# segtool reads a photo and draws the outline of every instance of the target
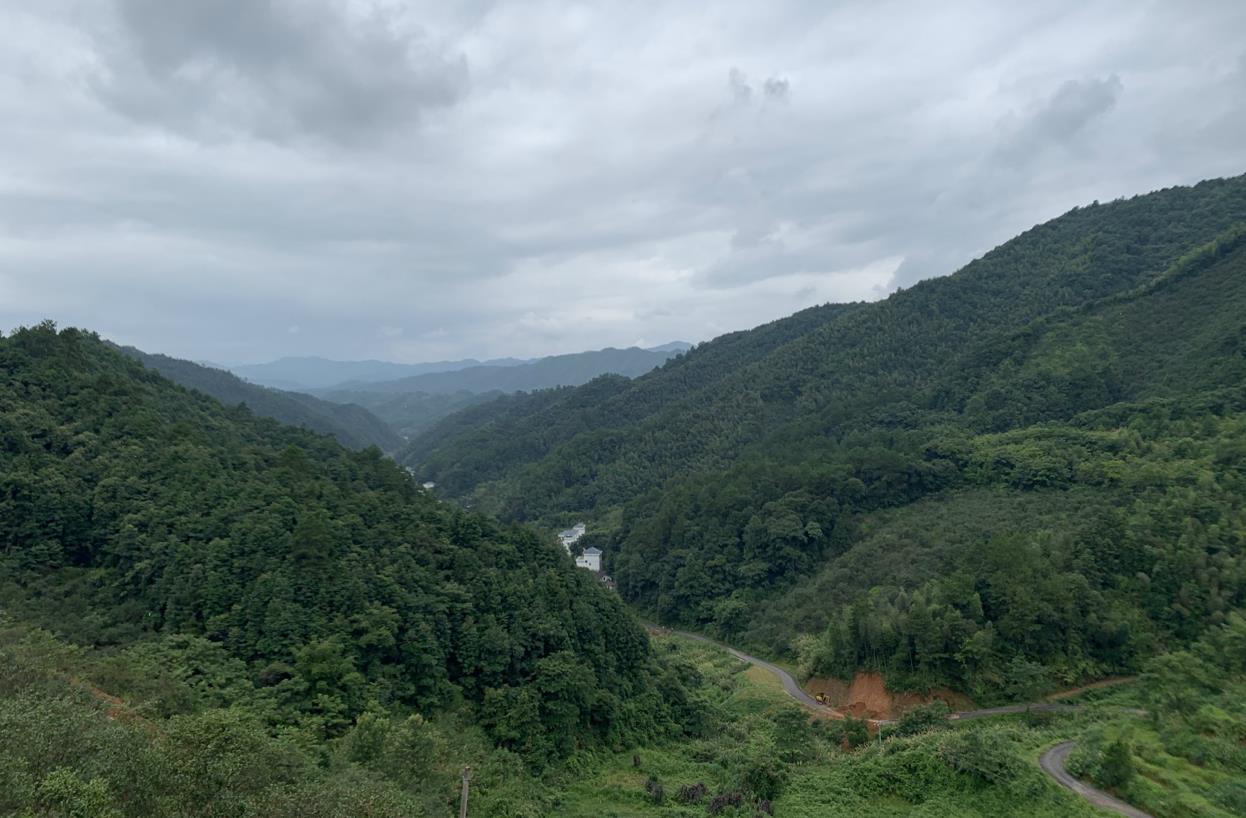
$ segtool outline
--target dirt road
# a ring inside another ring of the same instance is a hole
[[[1112,811],[1128,818],[1153,818],[1150,815],[1102,791],[1088,785],[1070,775],[1064,767],[1068,755],[1075,745],[1074,741],[1067,741],[1056,745],[1045,752],[1040,759],[1040,765],[1044,771],[1061,785],[1077,794],[1096,806]]]

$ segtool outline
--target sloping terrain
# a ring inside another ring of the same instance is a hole
[[[246,679],[271,693],[268,718],[325,737],[336,736],[364,713],[458,712],[536,766],[586,747],[657,733],[674,723],[666,709],[679,685],[659,693],[646,636],[616,598],[536,533],[453,510],[416,489],[408,475],[374,450],[352,453],[330,439],[263,419],[178,386],[84,332],[44,324],[0,339],[0,608],[86,644],[126,647],[159,634],[204,638],[241,664]]]
[[[324,434],[331,434],[343,445],[353,449],[376,446],[386,452],[394,452],[402,443],[402,439],[384,422],[359,405],[335,403],[297,392],[288,392],[249,383],[228,372],[163,355],[146,353],[131,347],[121,347],[121,352],[188,389],[195,389],[229,406],[244,404],[257,415]]]
[[[731,332],[667,362],[660,369],[631,381],[615,376],[602,376],[577,389],[546,390],[531,394],[512,395],[450,416],[411,443],[398,457],[399,461],[436,475],[451,493],[464,494],[477,488],[481,480],[492,480],[546,456],[557,443],[609,427],[637,423],[679,403],[711,392],[741,368],[856,307],[852,305],[823,305],[748,331]]]
[[[1038,662],[1049,678],[1065,682],[1130,670],[1155,649],[1189,640],[1246,600],[1244,477],[1246,466],[1246,230],[1233,230],[1178,262],[1165,275],[1135,291],[1051,316],[994,347],[992,360],[961,369],[958,422],[806,443],[806,450],[758,453],[722,474],[681,480],[629,506],[613,546],[621,593],[662,618],[706,625],[755,645],[794,652],[809,674],[846,677],[862,667],[882,670],[901,687],[948,685],[983,697],[1012,683],[1022,662]]]

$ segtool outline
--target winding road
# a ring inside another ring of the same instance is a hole
[[[1149,814],[1135,808],[1124,802],[1073,777],[1065,768],[1065,762],[1076,742],[1066,741],[1052,747],[1040,756],[1040,766],[1044,772],[1061,785],[1098,807],[1112,811],[1127,818],[1153,818]],[[720,642],[698,634],[649,626],[650,630],[656,633],[671,634],[717,647],[745,662],[762,668],[776,676],[787,694],[797,702],[808,709],[833,718],[843,718],[843,714],[819,702],[805,691],[791,674],[780,667]],[[1076,705],[1048,702],[1040,702],[949,713],[949,720],[967,720],[1027,712],[1063,712],[1077,709]],[[894,722],[890,720],[868,719],[868,723],[874,728]],[[1136,714],[1144,712],[1130,710]]]
[[[807,693],[788,672],[777,666],[727,645],[695,633],[650,627],[650,631],[674,635],[712,645],[727,652],[746,663],[761,667],[776,676],[780,681],[786,693],[800,704],[807,708],[824,714],[829,712],[835,716],[843,717],[831,708],[819,702]]]
[[[1062,786],[1070,790],[1096,806],[1115,812],[1128,818],[1153,818],[1148,814],[1104,792],[1086,784],[1069,774],[1065,768],[1066,759],[1076,743],[1072,741],[1065,741],[1050,748],[1040,758],[1040,765],[1045,772]]]

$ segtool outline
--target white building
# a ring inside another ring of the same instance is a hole
[[[575,562],[578,567],[586,568],[594,572],[600,572],[602,551],[594,547],[589,547],[579,556],[577,556]]]
[[[572,528],[563,531],[558,534],[559,541],[567,552],[570,553],[571,547],[586,533],[586,525],[582,522],[575,524]]]

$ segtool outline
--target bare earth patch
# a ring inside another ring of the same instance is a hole
[[[837,679],[811,678],[802,685],[811,695],[846,714],[861,718],[890,720],[897,718],[911,708],[937,700],[946,703],[952,711],[965,711],[974,709],[974,703],[965,695],[951,690],[936,688],[924,694],[912,693],[893,693],[887,690],[883,678],[878,672],[857,672],[850,683]]]

